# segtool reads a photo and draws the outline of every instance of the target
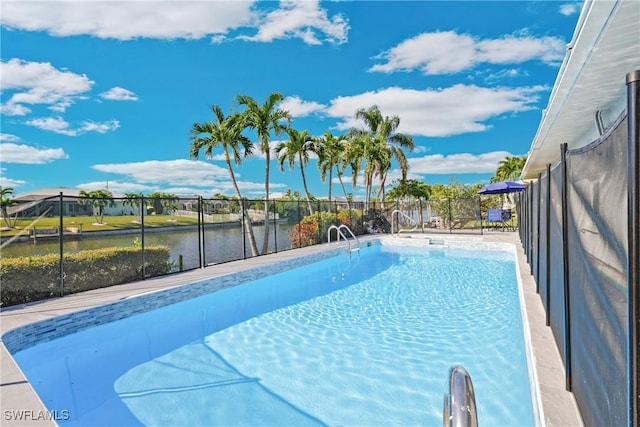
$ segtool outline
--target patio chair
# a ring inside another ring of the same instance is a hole
[[[504,218],[504,211],[501,209],[487,209],[486,221],[490,224],[499,224],[502,228],[503,232],[506,225]],[[511,213],[509,210],[509,219]]]

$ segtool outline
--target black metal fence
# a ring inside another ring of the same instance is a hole
[[[638,205],[639,189],[638,86],[640,73],[636,73],[637,79],[630,83],[628,108],[599,139],[581,149],[567,150],[565,143],[561,148],[561,161],[557,164],[546,168],[518,199],[518,210],[521,215],[520,236],[547,315],[547,325],[551,327],[565,367],[567,389],[573,391],[586,426],[638,425],[638,272],[639,223]]]
[[[420,200],[378,203],[292,200],[272,200],[265,215],[264,200],[232,200],[207,199],[200,197],[147,197],[107,198],[73,197],[62,193],[56,196],[12,205],[3,213],[2,254],[0,261],[0,279],[3,283],[2,306],[11,305],[183,271],[326,242],[331,225],[346,224],[355,234],[403,232],[483,234],[483,229],[497,226],[486,221],[486,210],[502,205],[503,200],[498,196],[467,199]]]

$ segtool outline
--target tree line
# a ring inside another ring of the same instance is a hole
[[[384,189],[388,173],[392,167],[392,160],[396,161],[401,171],[403,182],[406,178],[409,166],[404,150],[413,151],[415,142],[411,136],[396,132],[401,121],[398,116],[383,116],[377,106],[358,109],[354,116],[364,122],[364,129],[353,128],[341,135],[334,135],[328,129],[322,136],[313,136],[306,130],[298,130],[291,126],[291,116],[289,112],[278,107],[284,97],[278,92],[272,92],[262,104],[247,95],[237,95],[235,100],[242,110],[227,116],[217,104],[210,107],[214,119],[192,125],[190,135],[190,158],[197,159],[202,151],[206,158],[213,158],[215,149],[221,148],[234,190],[243,210],[252,256],[259,254],[249,217],[246,213],[246,206],[235,176],[233,165],[240,165],[243,159],[251,156],[256,147],[265,155],[265,184],[264,213],[269,212],[269,189],[271,154],[271,136],[287,135],[287,140],[277,144],[273,152],[277,158],[280,169],[284,171],[285,164],[292,170],[296,165],[300,168],[301,177],[309,212],[313,214],[312,197],[308,189],[305,171],[313,154],[317,157],[320,175],[323,182],[328,178],[329,184],[328,202],[332,199],[331,188],[334,171],[340,182],[345,198],[349,199],[342,179],[349,167],[351,171],[352,187],[356,186],[359,175],[363,173],[365,189],[365,202],[372,200],[384,200]],[[266,253],[269,241],[269,222],[265,221],[262,253]],[[247,130],[254,131],[258,140],[253,144],[243,133]],[[379,190],[374,199],[372,194],[375,179],[379,182]]]

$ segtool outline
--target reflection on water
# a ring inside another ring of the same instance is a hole
[[[247,238],[246,247],[243,247],[243,235],[241,226],[233,227],[211,228],[205,230],[204,243],[205,262],[208,264],[224,262],[243,258],[252,256]],[[156,231],[145,233],[145,246],[162,245],[169,247],[171,260],[176,262],[181,254],[183,259],[183,269],[199,268],[199,242],[197,229],[177,230],[175,228],[170,231]],[[104,236],[92,236],[86,232],[82,239],[66,239],[63,243],[64,253],[70,253],[90,249],[95,249],[107,247],[130,247],[141,240],[141,233]],[[2,249],[2,257],[31,256],[36,256],[54,253],[59,253],[59,244],[56,238],[49,240],[39,240],[35,243],[13,243]],[[288,237],[292,228],[292,224],[279,224],[270,227],[269,247],[272,252],[292,249],[292,244]],[[264,236],[264,226],[253,226],[259,251],[261,249]]]

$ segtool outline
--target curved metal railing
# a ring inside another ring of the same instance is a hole
[[[359,251],[360,249],[360,243],[358,238],[348,226],[343,224],[339,226],[332,225],[328,228],[327,235],[327,242],[331,244],[331,231],[335,229],[337,232],[337,241],[340,241],[340,236],[348,243],[349,247],[349,253],[350,253],[356,250]],[[357,244],[357,248],[352,249],[351,242],[347,237],[341,230],[343,229],[348,231],[348,232],[355,240]]]
[[[394,232],[394,215],[399,214],[406,218],[414,224],[413,228],[409,230],[405,230],[408,232],[414,231],[416,230],[418,226],[418,222],[408,215],[401,211],[397,209],[392,212],[391,217],[391,233],[393,236]],[[399,225],[398,228],[397,232],[399,235],[400,229]]]
[[[443,420],[443,427],[477,427],[478,424],[474,389],[470,375],[463,367],[455,365],[449,369],[447,389],[444,397]]]

